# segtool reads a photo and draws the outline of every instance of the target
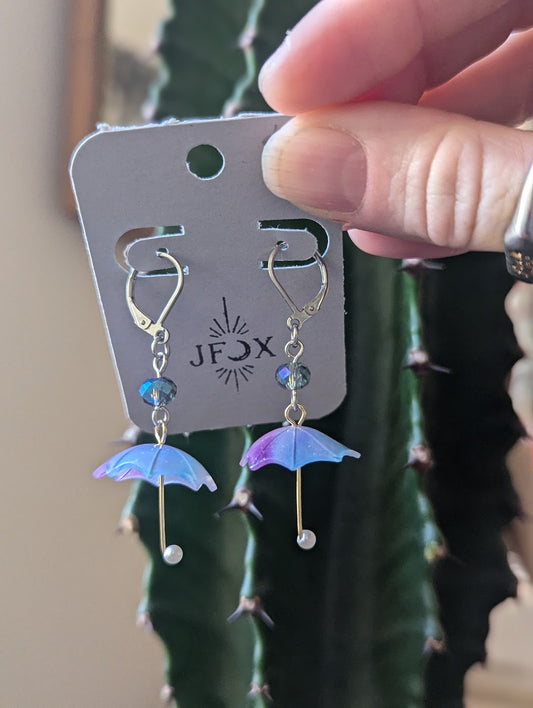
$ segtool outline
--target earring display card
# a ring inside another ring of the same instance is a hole
[[[275,263],[275,274],[296,305],[301,308],[317,294],[321,285],[320,269],[312,256],[317,248],[328,267],[329,291],[319,312],[302,325],[299,336],[305,347],[301,361],[311,370],[311,381],[298,395],[310,418],[320,418],[337,408],[346,394],[345,369],[343,272],[341,228],[336,224],[312,217],[268,192],[261,175],[261,152],[266,141],[288,118],[274,114],[187,122],[174,121],[135,128],[102,128],[79,144],[72,158],[71,175],[82,226],[128,418],[143,430],[152,430],[151,409],[137,392],[141,383],[154,375],[152,367],[151,336],[136,326],[126,304],[125,287],[130,267],[138,270],[134,293],[135,305],[155,322],[176,286],[176,272],[168,269],[169,261],[156,256],[162,250],[176,258],[185,269],[184,288],[165,321],[171,353],[164,375],[177,383],[178,395],[168,407],[171,415],[168,430],[172,433],[281,421],[291,394],[274,381],[276,368],[288,360],[283,348],[291,336],[286,322],[291,312],[270,279],[267,268],[268,255],[280,241],[288,244]]]

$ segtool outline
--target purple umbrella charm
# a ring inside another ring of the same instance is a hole
[[[292,423],[265,434],[252,444],[240,461],[241,466],[248,465],[251,470],[256,470],[268,464],[277,464],[296,472],[297,525],[298,529],[297,543],[302,548],[306,550],[313,548],[316,543],[316,536],[311,530],[303,528],[302,517],[301,490],[301,468],[305,465],[313,462],[322,461],[340,462],[345,456],[360,458],[360,453],[345,446],[319,431],[315,429]]]
[[[267,464],[277,464],[294,471],[310,463],[318,461],[325,461],[340,462],[346,455],[359,459],[360,453],[346,447],[318,430],[304,426],[290,425],[278,428],[264,435],[253,443],[241,460],[241,466],[248,464],[251,470],[256,470]]]
[[[318,249],[312,254],[321,276],[320,288],[316,296],[302,306],[298,306],[278,279],[276,273],[276,260],[281,252],[289,249],[289,244],[279,241],[270,252],[267,264],[268,274],[273,284],[289,307],[291,314],[287,320],[287,326],[290,332],[290,338],[284,349],[289,361],[276,368],[275,377],[276,382],[290,393],[290,402],[284,413],[287,425],[269,432],[254,442],[241,459],[241,466],[248,465],[251,470],[256,470],[268,464],[277,464],[296,472],[297,543],[302,549],[309,550],[316,545],[316,536],[313,531],[303,528],[302,515],[301,470],[304,465],[319,461],[340,462],[346,455],[359,459],[360,453],[341,444],[318,430],[302,426],[308,413],[298,398],[299,390],[307,386],[312,372],[300,361],[304,351],[304,345],[300,338],[300,329],[305,322],[320,311],[328,291],[328,271],[323,257]]]

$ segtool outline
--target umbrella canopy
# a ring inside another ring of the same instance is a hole
[[[157,486],[159,482],[159,477],[163,475],[165,484],[181,484],[197,491],[204,483],[211,492],[217,489],[216,484],[205,468],[193,457],[184,451],[167,445],[141,444],[120,452],[101,465],[92,475],[96,478],[107,476],[118,481],[129,479],[140,479]]]
[[[241,460],[241,466],[248,465],[252,471],[268,464],[277,464],[294,471],[310,463],[318,461],[329,461],[340,462],[344,456],[359,458],[361,453],[350,449],[321,432],[315,429],[303,426],[289,425],[274,430],[264,435],[253,443]]]

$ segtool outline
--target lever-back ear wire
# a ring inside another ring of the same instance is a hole
[[[177,283],[174,290],[163,309],[159,317],[155,322],[142,312],[139,307],[135,304],[133,294],[138,271],[133,268],[130,269],[126,283],[126,301],[130,312],[136,325],[141,329],[155,337],[161,330],[166,331],[163,324],[182,291],[184,282],[184,272],[182,267],[178,260],[171,255],[164,251],[157,251],[157,256],[165,258],[170,261],[176,270],[177,274]]]
[[[304,550],[312,549],[316,543],[316,536],[313,531],[303,528],[302,511],[302,466],[315,461],[339,461],[345,456],[360,457],[359,453],[344,446],[317,430],[302,425],[307,417],[307,411],[298,398],[298,391],[310,383],[311,371],[300,361],[305,349],[299,337],[301,325],[320,311],[328,290],[328,274],[325,262],[319,252],[315,251],[314,258],[320,270],[321,280],[320,289],[315,297],[302,307],[298,307],[278,279],[275,272],[275,261],[280,252],[287,249],[287,244],[279,243],[272,250],[268,259],[268,273],[272,282],[292,312],[287,321],[287,326],[290,332],[290,338],[284,349],[289,361],[278,368],[275,373],[276,382],[291,393],[290,404],[285,408],[284,415],[287,425],[272,431],[258,439],[249,449],[241,461],[241,465],[248,464],[252,471],[270,463],[278,464],[296,472],[296,497],[297,543]]]
[[[275,272],[275,262],[280,252],[288,248],[287,242],[279,242],[270,252],[267,264],[267,268],[270,279],[289,307],[292,312],[292,321],[297,321],[300,327],[308,319],[317,313],[321,308],[328,291],[329,283],[326,265],[319,251],[315,250],[313,257],[319,267],[321,276],[321,285],[319,291],[316,296],[301,308],[296,305],[286,290],[281,284],[278,279]]]
[[[177,280],[175,288],[158,318],[154,321],[137,306],[134,300],[134,288],[138,271],[132,268],[129,273],[126,284],[126,302],[135,324],[152,336],[151,350],[153,355],[153,366],[156,376],[141,383],[139,392],[144,401],[153,407],[152,416],[156,445],[140,445],[120,453],[106,462],[94,473],[95,477],[109,476],[118,480],[130,478],[141,479],[159,487],[159,524],[160,546],[163,559],[168,565],[174,565],[182,561],[183,551],[177,544],[167,545],[166,537],[164,484],[169,483],[178,483],[197,491],[204,484],[213,492],[216,488],[216,484],[201,464],[186,452],[166,445],[170,414],[166,405],[175,398],[177,391],[176,383],[163,375],[170,357],[169,332],[163,324],[183,289],[184,273],[179,261],[163,250],[156,254],[169,260],[176,268]]]

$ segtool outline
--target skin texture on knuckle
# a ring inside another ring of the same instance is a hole
[[[417,217],[419,230],[412,232],[422,234],[434,245],[461,251],[472,250],[498,251],[503,249],[503,235],[511,220],[519,193],[529,166],[533,149],[529,136],[523,131],[498,126],[455,115],[452,119],[439,121],[421,131],[412,148],[414,162],[410,167],[411,172],[418,175],[418,195],[406,209],[413,209],[412,221]]]
[[[374,103],[332,112],[336,128],[352,130],[365,148],[368,162],[368,176],[366,192],[359,209],[347,218],[347,222],[352,227],[407,239],[425,241],[435,246],[450,248],[457,252],[469,249],[475,240],[481,241],[479,209],[484,190],[494,193],[499,188],[484,176],[486,146],[481,136],[483,129],[477,121],[466,117],[454,116],[445,112],[387,103]]]
[[[470,248],[478,221],[478,216],[482,188],[484,153],[482,143],[475,131],[468,125],[454,125],[450,127],[439,126],[439,134],[427,168],[427,178],[422,192],[425,203],[425,223],[427,236],[433,244],[463,250]]]

